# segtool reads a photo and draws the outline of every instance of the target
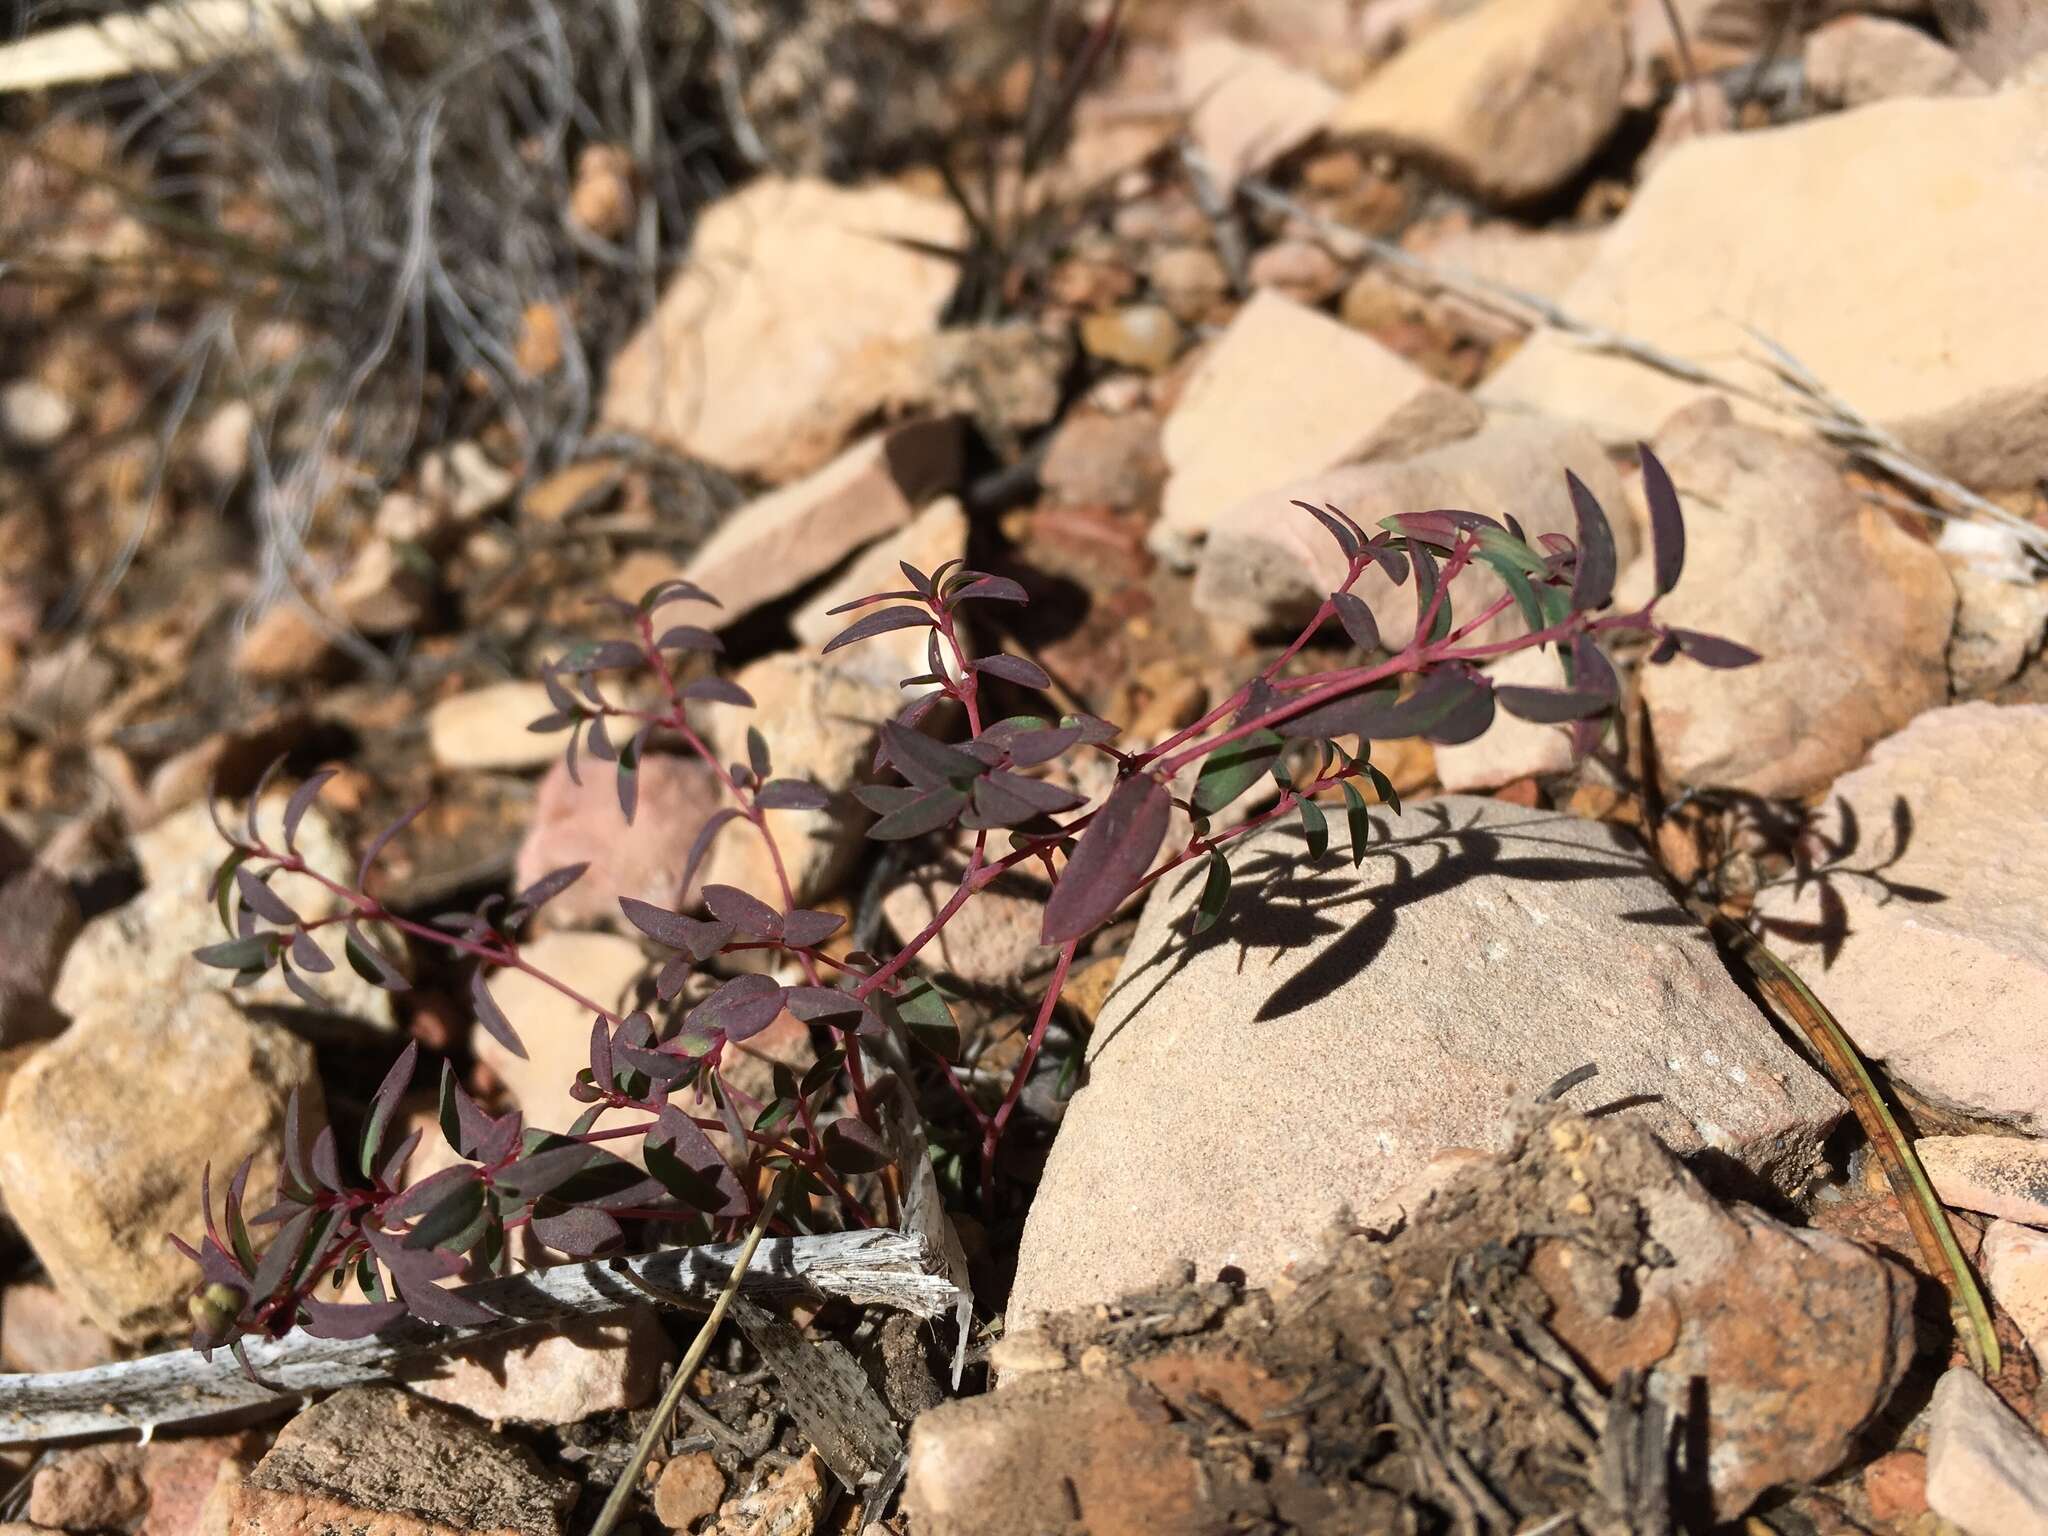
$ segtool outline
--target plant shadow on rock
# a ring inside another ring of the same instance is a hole
[[[1450,808],[1425,802],[1414,810],[1436,824],[1431,830],[1370,845],[1356,873],[1337,861],[1341,850],[1333,847],[1319,866],[1278,850],[1255,851],[1231,862],[1237,894],[1219,921],[1199,935],[1178,930],[1150,975],[1121,976],[1111,998],[1136,985],[1149,986],[1148,999],[1194,956],[1224,945],[1237,946],[1245,960],[1260,950],[1275,956],[1335,933],[1344,935],[1313,962],[1272,991],[1252,1017],[1256,1023],[1277,1020],[1333,996],[1377,960],[1405,914],[1479,876],[1509,877],[1539,884],[1656,876],[1655,867],[1617,832],[1612,858],[1590,857],[1584,845],[1543,835],[1555,817],[1532,817],[1527,826],[1455,824]],[[1386,875],[1372,886],[1362,883],[1365,868],[1378,862]],[[1175,890],[1203,874],[1196,866],[1176,878]],[[1112,1038],[1105,1035],[1092,1043],[1091,1057]],[[1376,830],[1385,831],[1385,817],[1373,817]],[[1361,915],[1353,912],[1362,901],[1371,903]]]

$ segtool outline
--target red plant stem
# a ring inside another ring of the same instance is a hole
[[[519,970],[589,1012],[616,1026],[623,1016],[591,1000],[571,986],[525,961],[516,947],[499,949],[392,913],[385,905],[309,867],[296,855],[279,855],[264,845],[254,850],[255,856],[275,862],[280,870],[305,876],[351,904],[354,913],[302,921],[299,927],[308,932],[352,919],[381,922],[422,941],[431,943],[487,964]]]
[[[984,1125],[982,1165],[982,1190],[984,1209],[993,1213],[994,1207],[996,1154],[1007,1123],[1020,1097],[1043,1044],[1044,1038],[1079,942],[1074,938],[1063,944],[1028,1040],[1001,1104]]]

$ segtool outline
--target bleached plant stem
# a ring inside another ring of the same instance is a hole
[[[711,1306],[726,1286],[744,1245],[722,1244],[545,1268],[465,1287],[461,1294],[502,1314],[499,1321],[470,1328],[442,1328],[407,1318],[369,1339],[315,1339],[297,1329],[277,1340],[249,1340],[246,1355],[260,1382],[250,1380],[225,1350],[208,1361],[189,1348],[69,1373],[0,1376],[0,1444],[33,1444],[62,1439],[140,1433],[146,1440],[156,1429],[235,1414],[252,1417],[291,1409],[302,1396],[390,1377],[423,1356],[577,1319],[604,1316],[655,1299],[679,1306]],[[753,1299],[834,1297],[896,1308],[930,1320],[953,1310],[956,1288],[936,1271],[938,1261],[923,1238],[891,1229],[767,1239],[746,1263],[740,1290]]]

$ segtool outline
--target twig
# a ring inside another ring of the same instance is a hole
[[[607,1536],[619,1521],[654,1450],[665,1441],[679,1401],[712,1342],[741,1285],[789,1181],[789,1170],[779,1173],[744,1242],[731,1273],[685,1355],[625,1467],[604,1504],[591,1536]]]
[[[935,1258],[921,1238],[884,1228],[857,1232],[775,1239],[743,1258],[735,1244],[673,1249],[634,1257],[551,1267],[467,1287],[459,1293],[502,1314],[497,1321],[471,1328],[444,1329],[409,1318],[366,1340],[317,1339],[298,1329],[277,1340],[248,1340],[245,1349],[254,1373],[285,1388],[282,1394],[247,1378],[223,1352],[210,1361],[186,1349],[69,1373],[0,1377],[0,1444],[32,1444],[67,1438],[141,1432],[236,1413],[286,1412],[304,1395],[394,1376],[412,1359],[572,1319],[616,1313],[650,1295],[674,1305],[707,1306],[736,1275],[754,1296],[843,1297],[857,1302],[893,1306],[929,1319],[954,1307],[954,1286],[934,1272]]]

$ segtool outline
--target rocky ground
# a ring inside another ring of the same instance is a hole
[[[684,873],[725,790],[694,758],[648,756],[630,831],[609,776],[567,772],[539,668],[610,628],[600,607],[682,574],[724,603],[668,602],[660,620],[714,628],[756,709],[705,714],[719,760],[746,761],[750,725],[830,802],[775,823],[794,894],[878,948],[923,928],[958,878],[957,847],[864,840],[876,732],[925,654],[901,634],[828,654],[835,604],[956,556],[1023,584],[1031,605],[976,620],[1052,680],[1016,705],[1101,714],[1146,746],[1189,724],[1275,654],[1344,569],[1296,497],[1357,517],[1460,506],[1569,536],[1568,468],[1616,515],[1623,603],[1652,591],[1639,442],[1667,465],[1689,517],[1686,577],[1661,614],[1763,653],[1744,670],[1624,665],[1623,730],[1577,761],[1563,731],[1506,718],[1462,746],[1389,741],[1365,856],[1310,859],[1297,830],[1235,844],[1229,919],[1191,937],[1202,874],[1167,879],[1078,957],[985,1204],[968,1127],[927,1094],[936,1181],[973,1280],[977,1317],[956,1391],[950,1332],[838,1302],[796,1313],[809,1337],[858,1361],[909,1453],[900,1499],[848,1497],[836,1452],[750,1341],[721,1335],[646,1475],[638,1528],[749,1536],[1165,1532],[2048,1533],[2048,296],[2048,32],[2028,5],[1909,0],[1307,0],[1039,6],[762,1],[646,38],[655,115],[596,81],[557,121],[541,89],[438,124],[436,143],[504,152],[467,209],[447,166],[427,202],[445,285],[419,278],[397,194],[329,229],[338,268],[294,267],[323,179],[225,182],[296,95],[244,58],[167,60],[154,89],[51,63],[65,8],[0,56],[0,1363],[55,1374],[180,1346],[203,1173],[252,1157],[271,1180],[294,1090],[304,1118],[352,1129],[406,1039],[450,1062],[479,1101],[566,1128],[590,1015],[517,976],[496,985],[527,1059],[477,1025],[461,967],[423,950],[395,995],[338,966],[317,1009],[272,978],[233,993],[191,953],[218,938],[207,789],[241,801],[280,755],[284,787],[339,766],[299,833],[309,864],[345,882],[380,827],[427,804],[375,868],[377,898],[422,919],[588,860],[525,956],[610,1007],[659,968],[619,898],[689,909],[704,884],[772,888],[762,845],[729,835]],[[696,1320],[646,1305],[222,1430],[1,1452],[0,1531],[557,1533],[589,1529]],[[1990,1299],[2003,1365],[1973,1372],[1930,1266],[1841,1090],[1685,901],[1744,924],[1798,971],[1876,1070]],[[1001,1093],[1048,978],[1040,885],[1018,873],[978,895],[918,962],[957,996],[964,1092]],[[813,1028],[784,1013],[733,1067],[761,1089],[817,1060]],[[361,48],[391,82],[430,78],[445,37],[370,20]],[[419,122],[328,161],[331,183],[412,165]],[[398,283],[419,282],[419,349],[362,350]],[[407,1178],[443,1167],[428,1092],[401,1107],[430,1133]],[[1388,647],[1414,622],[1365,579]],[[31,1433],[0,1376],[0,1445]]]

